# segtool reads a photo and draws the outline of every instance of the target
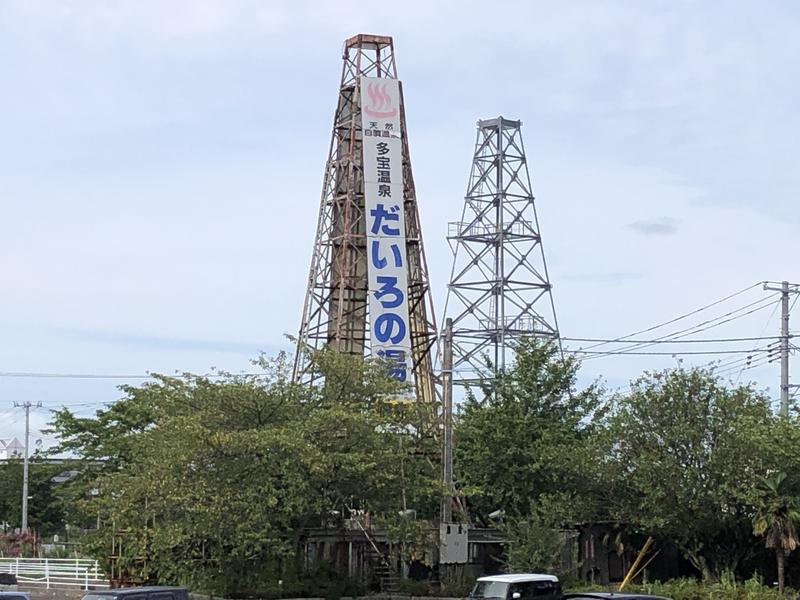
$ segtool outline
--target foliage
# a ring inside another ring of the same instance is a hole
[[[753,534],[753,518],[763,498],[753,494],[760,479],[781,466],[789,473],[800,472],[800,430],[797,419],[780,419],[773,414],[767,397],[750,386],[729,386],[710,370],[681,368],[645,374],[632,383],[630,391],[613,397],[608,413],[598,386],[576,391],[577,362],[560,358],[556,347],[530,339],[518,348],[516,363],[492,385],[484,383],[476,393],[470,394],[456,423],[456,461],[461,483],[474,517],[487,525],[489,512],[501,509],[505,514],[504,531],[509,543],[507,562],[511,568],[556,568],[560,548],[551,531],[596,520],[615,523],[621,532],[649,535],[674,542],[708,582],[718,579],[725,570],[735,572],[746,563],[751,570],[760,552]]]
[[[428,521],[404,517],[403,515],[393,515],[389,514],[380,520],[380,524],[386,533],[393,550],[394,558],[403,561],[417,560],[431,566],[435,558],[431,552],[436,546],[437,541],[435,532]]]
[[[786,600],[786,596],[776,589],[765,586],[755,578],[740,583],[731,577],[713,583],[702,582],[694,579],[680,579],[663,582],[646,583],[641,585],[632,585],[625,588],[625,592],[637,592],[666,597],[675,600]],[[599,590],[598,586],[582,586],[569,591],[580,591]],[[609,587],[611,591],[617,589]]]
[[[415,597],[426,596],[430,593],[432,585],[428,580],[423,580],[403,579],[398,584],[398,591],[400,594]]]
[[[507,542],[505,562],[508,572],[552,573],[561,575],[561,555],[566,543],[565,533],[554,528],[552,524],[547,522],[540,516],[533,514],[523,518],[518,518],[505,521],[501,528]]]
[[[60,531],[63,526],[65,518],[65,507],[58,484],[53,482],[53,478],[64,470],[65,466],[49,464],[36,454],[29,460],[29,487],[28,520],[29,528],[36,531],[42,536],[48,536]],[[23,467],[22,459],[11,459],[0,464],[0,523],[6,523],[11,530],[21,527],[22,513],[22,497]]]
[[[778,472],[762,478],[757,488],[760,503],[756,506],[757,512],[753,520],[753,529],[755,535],[764,537],[766,546],[771,549],[779,549],[787,554],[795,550],[799,543],[796,525],[800,518],[800,505],[795,491],[788,488],[787,475],[783,472]]]
[[[422,432],[419,409],[389,402],[398,393],[397,384],[385,375],[385,368],[327,351],[315,357],[326,385],[313,388],[291,384],[286,359],[260,360],[264,375],[221,375],[215,379],[191,376],[163,377],[139,387],[124,387],[125,397],[91,419],[80,419],[65,410],[56,415],[52,427],[62,441],[60,450],[72,450],[99,463],[83,475],[83,490],[96,489],[100,492],[81,501],[86,514],[97,514],[114,529],[125,528],[125,555],[119,564],[142,580],[179,583],[221,595],[260,591],[282,579],[303,588],[295,553],[301,531],[306,527],[336,524],[351,509],[367,509],[375,515],[397,514],[406,504],[422,510],[437,505],[438,469],[429,459],[432,440]],[[90,543],[98,556],[106,555],[111,546],[111,528],[105,527]]]
[[[446,582],[441,581],[405,579],[399,581],[397,586],[399,595],[415,597],[442,598],[466,598],[474,586],[475,582],[475,578],[462,573],[456,576],[452,575],[448,577]]]
[[[124,547],[117,566],[137,580],[182,584],[217,595],[346,595],[364,590],[325,562],[307,565],[297,553],[304,530],[315,527],[340,527],[347,516],[366,513],[387,532],[396,560],[431,562],[434,543],[430,521],[436,517],[441,494],[437,418],[431,406],[394,401],[402,391],[380,365],[327,351],[313,357],[323,384],[312,388],[291,383],[285,357],[258,361],[264,374],[163,377],[144,385],[122,387],[123,398],[88,419],[60,410],[51,425],[61,444],[59,448],[82,458],[79,477],[57,490],[71,524],[102,523],[102,529],[82,541],[88,554],[108,556],[116,529]],[[552,344],[529,339],[518,346],[515,363],[495,381],[471,390],[455,422],[455,464],[460,493],[475,524],[500,526],[509,542],[505,563],[512,570],[557,571],[564,546],[560,531],[587,523],[607,522],[621,535],[652,536],[675,543],[707,581],[648,584],[650,591],[680,600],[705,598],[768,599],[775,593],[751,581],[740,585],[721,576],[727,571],[742,579],[765,569],[766,545],[791,550],[797,535],[791,530],[800,502],[800,419],[773,416],[768,399],[750,386],[728,386],[710,371],[683,368],[644,375],[609,402],[597,385],[577,389],[578,364]],[[498,509],[505,517],[500,521],[488,517]],[[0,495],[0,509],[14,499]],[[407,518],[413,508],[420,520]]]
[[[436,586],[429,590],[429,595],[452,598],[464,598],[468,596],[475,584],[475,579],[466,565],[448,565],[443,569],[440,565],[439,577],[440,581],[440,585]]]
[[[0,535],[0,557],[29,557],[34,556],[35,551],[36,539],[34,535],[30,533],[4,533]]]
[[[570,502],[558,502],[558,506],[571,508],[570,514],[562,514],[563,520],[581,520],[592,508],[580,505],[580,499],[592,499],[592,465],[595,461],[595,435],[602,416],[599,390],[594,386],[578,391],[576,385],[578,363],[572,358],[562,358],[556,344],[529,338],[517,347],[515,364],[492,385],[485,381],[479,389],[470,393],[456,421],[455,432],[455,462],[462,488],[470,494],[470,506],[474,517],[486,523],[488,514],[501,509],[511,518],[524,517],[540,504],[555,496],[570,495]]]
[[[724,569],[733,570],[753,547],[747,498],[762,467],[759,456],[745,451],[752,442],[750,427],[767,427],[772,419],[768,398],[746,386],[727,388],[711,371],[677,369],[669,371],[646,374],[634,382],[629,393],[619,397],[606,436],[615,492],[611,511],[618,521],[631,525],[643,532],[673,540],[707,580],[717,579]]]
[[[774,550],[776,556],[779,590],[783,591],[785,578],[784,573],[784,564],[786,556],[795,550],[800,542],[798,538],[797,524],[800,520],[800,500],[797,495],[797,490],[790,487],[791,483],[784,472],[775,472],[760,479],[756,488],[755,514],[753,518],[753,531],[755,535],[763,537],[767,548]]]

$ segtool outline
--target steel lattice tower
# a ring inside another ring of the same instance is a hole
[[[521,122],[498,118],[478,121],[474,156],[461,221],[449,224],[448,238],[454,257],[444,316],[453,318],[453,361],[454,381],[462,383],[476,382],[480,373],[491,375],[487,359],[495,371],[503,370],[510,359],[514,338],[532,336],[559,339],[557,321],[521,133]]]
[[[318,222],[294,365],[294,380],[314,384],[316,376],[310,368],[308,352],[327,346],[339,352],[360,356],[369,354],[370,346],[367,236],[364,187],[363,138],[361,115],[361,77],[398,79],[392,37],[360,34],[346,40],[343,55],[343,67],[330,148],[325,170]],[[399,89],[400,136],[402,141],[403,211],[405,217],[408,294],[409,331],[411,346],[411,362],[417,400],[434,401],[434,384],[432,356],[437,336],[414,183],[409,156],[407,132],[401,83]]]

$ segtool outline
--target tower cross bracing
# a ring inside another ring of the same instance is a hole
[[[343,64],[330,146],[325,169],[318,221],[294,365],[294,380],[313,384],[318,383],[319,376],[311,367],[309,353],[327,346],[335,351],[358,356],[370,356],[373,340],[370,331],[370,295],[379,291],[369,286],[370,236],[365,191],[364,143],[365,135],[361,111],[363,78],[398,79],[392,37],[360,34],[346,40],[343,53]],[[435,396],[432,354],[436,341],[436,328],[413,176],[410,160],[402,84],[398,82],[400,132],[392,132],[401,141],[402,183],[402,211],[405,221],[405,237],[402,255],[407,280],[408,334],[411,355],[409,361],[416,399],[433,402]]]
[[[454,381],[462,383],[476,382],[480,376],[503,370],[511,359],[514,340],[526,336],[558,339],[558,330],[550,283],[521,132],[521,122],[499,117],[478,122],[474,154],[461,220],[449,224],[448,238],[454,257],[444,316],[453,318],[453,363]]]

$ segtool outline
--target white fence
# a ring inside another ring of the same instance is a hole
[[[98,561],[90,559],[74,559],[0,558],[0,573],[11,573],[15,575],[19,584],[42,586],[48,588],[76,588],[85,590],[109,587],[109,583],[99,565]]]

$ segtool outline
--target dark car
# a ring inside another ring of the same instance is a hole
[[[577,592],[575,593],[567,593],[562,596],[562,600],[650,600],[673,600],[666,597],[638,593],[616,592]]]
[[[11,591],[0,591],[0,600],[30,600],[30,596],[27,592]]]
[[[98,591],[94,591],[83,596],[81,600],[189,600],[187,589],[182,587],[160,586],[149,586],[147,587],[138,587],[120,588]]]

